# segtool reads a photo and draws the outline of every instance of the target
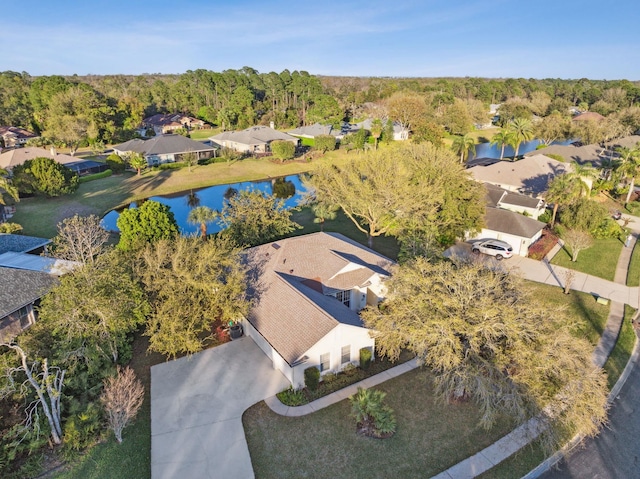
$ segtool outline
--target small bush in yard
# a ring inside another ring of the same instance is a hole
[[[304,370],[305,385],[310,391],[315,391],[318,387],[320,379],[320,372],[318,368],[314,367],[310,367]]]
[[[277,398],[284,404],[290,406],[297,406],[309,403],[303,391],[299,390],[295,390],[290,386],[288,388],[276,394]]]
[[[370,349],[366,348],[361,348],[359,352],[360,358],[360,367],[363,369],[368,369],[371,363],[372,357],[372,353]]]

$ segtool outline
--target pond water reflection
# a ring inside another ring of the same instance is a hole
[[[153,196],[149,198],[169,206],[174,215],[182,234],[188,235],[198,233],[200,226],[187,223],[188,214],[195,206],[207,206],[212,209],[220,211],[223,206],[224,200],[242,190],[252,190],[274,195],[285,200],[285,207],[291,208],[297,205],[305,191],[299,174],[285,177],[262,181],[237,183],[220,185],[168,195],[158,196]],[[111,231],[118,231],[116,223],[120,213],[114,210],[106,214],[102,220],[103,227]],[[208,233],[214,233],[223,229],[217,221],[208,226]],[[129,207],[135,207],[136,203],[132,203]]]

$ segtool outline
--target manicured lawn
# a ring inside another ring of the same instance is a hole
[[[631,258],[627,275],[627,279],[626,282],[627,286],[635,287],[640,285],[640,243],[636,242]]]
[[[57,479],[115,479],[130,478],[143,479],[151,477],[151,427],[150,404],[150,367],[165,360],[160,354],[147,354],[148,339],[138,334],[134,343],[134,355],[130,364],[145,387],[145,400],[135,422],[124,430],[122,443],[118,444],[110,433],[108,441],[102,443],[91,449],[74,464],[67,466],[66,470],[54,476]]]
[[[609,306],[597,303],[595,298],[591,294],[577,291],[573,291],[568,295],[564,294],[562,288],[545,284],[530,282],[525,282],[533,291],[533,296],[543,301],[548,307],[550,314],[565,307],[567,316],[575,322],[577,328],[572,332],[579,337],[585,337],[595,346],[598,342],[605,326],[609,312]]]
[[[204,140],[221,132],[223,130],[220,128],[215,128],[211,129],[202,129],[194,130],[190,131],[189,135],[191,139],[198,141],[199,140]]]
[[[545,460],[546,456],[542,448],[538,442],[525,447],[504,461],[477,477],[477,479],[508,479],[521,478]]]
[[[274,413],[261,401],[242,416],[256,478],[367,478],[389,477],[414,478],[430,477],[489,445],[511,429],[509,423],[503,419],[490,432],[478,427],[479,410],[470,403],[442,404],[434,399],[430,376],[425,370],[415,370],[387,382],[376,388],[387,392],[386,403],[394,409],[398,425],[397,432],[392,438],[381,440],[360,437],[355,434],[355,422],[350,416],[350,403],[346,400],[310,415],[297,418],[282,417]]]
[[[613,351],[604,366],[608,376],[608,385],[611,390],[620,376],[632,354],[636,339],[636,335],[633,327],[631,323],[631,319],[635,313],[635,309],[625,304],[625,314],[620,333]]]
[[[593,246],[588,249],[581,251],[576,262],[570,262],[570,255],[564,247],[555,255],[551,262],[552,264],[572,269],[605,279],[613,281],[618,260],[623,244],[618,238],[604,239],[595,240]]]
[[[95,214],[101,216],[112,209],[126,205],[132,201],[155,195],[169,194],[202,187],[296,174],[308,171],[320,162],[343,163],[348,159],[344,153],[335,151],[311,163],[299,162],[273,163],[266,159],[248,159],[228,164],[223,163],[194,167],[190,173],[186,167],[180,170],[148,171],[139,177],[131,172],[81,184],[75,194],[54,198],[24,198],[17,205],[17,211],[12,220],[22,225],[24,234],[50,238],[56,235],[56,225],[63,219],[77,213],[82,215]]]

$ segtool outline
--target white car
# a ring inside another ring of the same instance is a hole
[[[481,253],[493,256],[498,260],[502,260],[504,258],[509,258],[513,256],[513,247],[504,241],[493,239],[488,240],[484,240],[473,244],[472,248],[472,252],[476,254]]]

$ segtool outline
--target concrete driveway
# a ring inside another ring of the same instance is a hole
[[[247,408],[287,387],[289,383],[283,375],[272,367],[272,363],[250,338],[246,337],[194,355],[154,366],[151,370],[151,433],[152,437],[151,456],[152,479],[248,479],[254,476],[241,418]]]

